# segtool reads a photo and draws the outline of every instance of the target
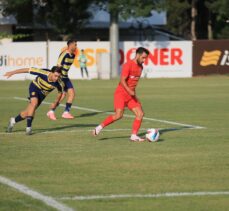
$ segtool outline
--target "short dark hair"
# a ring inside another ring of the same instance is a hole
[[[143,47],[139,47],[138,49],[137,47],[136,54],[140,54],[140,55],[144,53],[147,53],[145,54],[149,55],[149,51],[145,48]]]
[[[71,39],[67,41],[67,44],[68,46],[72,43],[76,42],[76,40],[72,39]]]
[[[52,74],[53,73],[57,72],[55,73],[60,73],[61,75],[62,71],[62,67],[60,66],[53,66],[51,69]]]

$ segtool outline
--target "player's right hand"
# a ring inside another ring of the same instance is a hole
[[[129,94],[132,96],[135,96],[135,91],[131,90],[129,90]]]
[[[14,74],[11,72],[6,72],[4,75],[5,77],[9,78]]]

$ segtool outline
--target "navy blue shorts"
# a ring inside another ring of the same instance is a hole
[[[32,83],[31,83],[29,87],[29,99],[30,99],[34,97],[38,99],[38,103],[37,107],[40,105],[45,98],[46,97],[37,86]]]
[[[73,85],[70,79],[68,78],[62,78],[62,80],[64,84],[64,92],[67,92],[68,89],[73,88],[74,89]]]

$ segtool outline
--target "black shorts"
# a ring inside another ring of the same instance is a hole
[[[73,88],[74,88],[72,83],[70,79],[68,78],[62,78],[62,80],[64,83],[64,90],[66,93],[68,89]]]
[[[31,83],[29,87],[29,99],[33,98],[34,97],[38,99],[38,103],[37,107],[40,105],[45,98],[46,97],[41,91],[35,84]]]

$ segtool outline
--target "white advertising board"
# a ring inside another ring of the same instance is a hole
[[[123,48],[123,50],[121,59],[121,63],[134,58],[136,48],[141,46],[147,48],[150,53],[147,60],[144,65],[144,69],[142,77],[152,78],[167,77],[171,77],[175,78],[180,77],[192,77],[192,41],[165,41],[163,42],[123,42],[123,46],[121,46],[121,52]]]
[[[169,41],[167,42],[120,42],[119,47],[119,52],[120,70],[122,65],[122,64],[129,60],[134,58],[136,48],[142,46],[148,49],[150,53],[148,59],[144,65],[144,69],[142,77],[152,78],[167,77],[192,77],[192,41]],[[78,42],[78,56],[81,49],[83,49],[88,59],[87,63],[89,74],[91,78],[97,78],[99,73],[98,68],[103,65],[107,67],[110,65],[105,64],[109,61],[106,59],[102,60],[102,64],[98,64],[98,55],[102,53],[106,54],[110,54],[110,47],[109,42]],[[49,49],[49,67],[50,67],[56,64],[60,52],[67,44],[63,42],[50,42]],[[70,78],[75,79],[81,79],[80,69],[78,61],[77,56],[69,72]],[[109,75],[110,68],[107,68],[108,74]],[[107,55],[103,57],[103,58],[107,58]]]
[[[30,67],[46,68],[46,42],[18,42],[16,43],[10,43],[0,44],[0,80],[5,80],[4,73],[12,70]],[[24,79],[29,78],[29,74],[18,74],[11,77],[10,80],[20,80]]]
[[[87,57],[87,65],[90,78],[98,78],[98,73],[99,71],[97,69],[98,65],[96,63],[98,54],[104,53],[108,53],[109,51],[109,42],[78,42],[77,45],[78,48],[76,57],[75,58],[74,62],[69,71],[69,77],[72,79],[82,79],[80,68],[78,60],[78,57],[80,53],[81,49],[84,49],[84,52]],[[49,68],[53,67],[52,66],[57,64],[58,57],[62,50],[67,46],[65,42],[49,42]],[[109,72],[109,68],[107,71]]]
[[[119,42],[119,53],[120,71],[122,64],[129,60],[134,58],[136,48],[142,46],[148,49],[150,53],[148,58],[144,65],[144,69],[142,77],[152,78],[167,77],[171,77],[175,78],[180,77],[192,77],[192,41],[167,41],[165,42]],[[7,71],[27,67],[50,68],[57,64],[58,57],[62,49],[66,47],[66,42],[48,42],[48,46],[45,42],[24,42],[22,43],[9,43],[0,45],[0,80],[4,79],[3,74]],[[77,55],[71,68],[69,71],[69,77],[72,79],[82,79],[78,59],[79,54],[81,49],[83,48],[88,60],[87,65],[90,78],[101,78],[108,79],[110,74],[110,70],[109,66],[110,44],[109,42],[78,42],[78,50]],[[25,79],[25,74],[12,76],[12,80]],[[104,57],[100,55],[104,53]],[[102,67],[102,70],[98,70]],[[104,76],[100,74],[104,74]]]

